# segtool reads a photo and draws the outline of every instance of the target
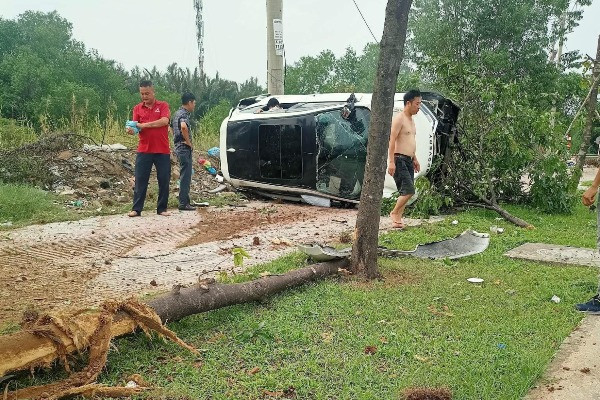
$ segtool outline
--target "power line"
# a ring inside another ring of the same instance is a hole
[[[376,44],[378,41],[372,31],[366,20],[363,15],[360,9],[355,0],[353,0],[354,3],[358,11],[364,22],[371,34]]]

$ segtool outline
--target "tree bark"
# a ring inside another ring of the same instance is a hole
[[[500,214],[503,218],[512,223],[520,227],[530,229],[534,227],[527,222],[511,214],[498,205],[495,201],[490,201],[486,199],[481,200],[486,204],[485,208],[488,208],[493,210]]]
[[[577,162],[575,167],[573,176],[579,176],[585,162],[585,158],[587,150],[590,144],[591,135],[594,121],[596,117],[596,110],[598,90],[598,83],[600,76],[600,36],[598,36],[596,60],[594,60],[592,86],[586,99],[587,103],[587,113],[586,122],[583,133],[583,137],[577,157]]]
[[[280,275],[269,276],[253,281],[241,284],[198,283],[192,287],[176,289],[150,300],[147,304],[155,311],[163,323],[177,320],[190,315],[231,305],[259,300],[289,288],[320,279],[337,273],[340,268],[347,268],[348,260],[316,264]],[[60,350],[50,338],[22,331],[11,335],[0,336],[0,377],[10,372],[50,365],[61,355]],[[64,345],[63,351],[68,354],[84,350],[98,326],[100,312],[80,313],[62,321],[67,327],[53,332],[53,337]],[[110,336],[115,337],[134,332],[137,323],[126,314],[122,312],[116,315],[110,329]],[[66,334],[67,330],[73,334]]]
[[[368,279],[378,278],[377,257],[378,229],[380,217],[381,201],[387,162],[387,154],[396,85],[400,66],[403,56],[409,13],[412,0],[388,0],[382,39],[380,45],[380,53],[371,106],[372,110],[365,171],[356,225],[356,238],[353,248],[351,260],[351,270],[354,274],[364,276]]]

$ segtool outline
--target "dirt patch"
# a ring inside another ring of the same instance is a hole
[[[243,268],[236,268],[236,272],[254,265],[271,261],[296,250],[296,244],[318,242],[324,244],[337,242],[341,233],[354,229],[357,210],[319,208],[303,205],[260,202],[247,202],[244,207],[205,208],[194,212],[175,212],[169,218],[148,213],[139,218],[129,218],[124,215],[96,217],[82,220],[33,226],[5,231],[0,239],[0,319],[3,325],[18,322],[24,310],[35,310],[41,314],[51,312],[66,312],[87,307],[95,307],[107,299],[124,300],[133,294],[144,295],[170,290],[175,285],[190,285],[202,278],[213,278],[223,271],[230,272],[234,267],[231,248],[243,247],[252,257],[245,259]],[[384,218],[379,229],[387,229],[392,223]]]
[[[136,151],[119,144],[99,146],[86,137],[73,134],[59,134],[42,138],[36,142],[25,145],[19,148],[0,152],[0,179],[6,182],[27,182],[59,195],[63,206],[81,211],[110,210],[120,205],[131,203],[133,194],[134,174]],[[201,158],[208,159],[218,170],[220,166],[219,158],[211,157],[203,152],[195,152],[193,156],[194,168],[190,190],[192,201],[205,200],[218,196],[209,192],[220,184],[211,175],[198,165],[197,160]],[[171,187],[176,196],[178,190],[179,170],[176,154],[171,154]],[[154,188],[156,181],[156,174],[154,168],[150,178],[151,189],[148,194],[147,201],[154,201],[156,194]]]
[[[446,388],[409,388],[404,391],[402,399],[407,400],[451,400],[452,396],[450,390]]]
[[[287,207],[270,205],[265,205],[264,207],[256,208],[246,208],[225,213],[215,210],[200,209],[200,213],[202,220],[196,227],[201,234],[194,236],[181,245],[181,247],[191,246],[223,239],[240,238],[245,233],[254,228],[264,226],[276,224],[280,225],[291,224],[297,221],[305,221],[310,218],[305,207],[291,209]]]
[[[422,274],[415,271],[404,270],[400,269],[386,269],[382,272],[384,283],[384,287],[389,288],[418,284],[422,281]]]

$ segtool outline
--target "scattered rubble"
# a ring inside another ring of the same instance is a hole
[[[42,138],[36,142],[25,145],[20,148],[1,152],[0,157],[5,161],[0,163],[0,179],[9,182],[28,182],[59,195],[65,207],[100,210],[104,207],[111,207],[132,202],[136,151],[118,143],[98,145],[90,142],[89,138],[73,134],[62,134]],[[230,188],[227,184],[220,182],[202,168],[194,168],[191,186],[191,196],[193,201],[205,200],[215,197],[217,193]],[[172,196],[177,196],[179,177],[179,168],[177,158],[173,153],[171,160],[171,184]],[[207,159],[218,170],[220,166],[219,159],[202,152],[194,154],[194,159]],[[157,182],[154,170],[150,179],[150,187]],[[10,162],[14,157],[19,157],[19,163]]]

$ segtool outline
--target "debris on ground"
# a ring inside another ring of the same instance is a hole
[[[574,265],[600,267],[600,255],[596,249],[588,248],[582,248],[541,243],[526,243],[505,253],[505,256],[512,258],[543,262],[554,264]]]
[[[417,245],[415,250],[409,251],[394,250],[382,247],[379,247],[378,252],[379,256],[388,257],[394,257],[411,256],[419,258],[434,259],[456,259],[483,252],[489,245],[489,235],[484,233],[480,233],[471,230],[467,230],[455,238],[424,244]],[[349,257],[351,253],[351,248],[340,250],[327,246],[322,246],[318,244],[298,245],[300,251],[308,255],[317,261],[329,261],[342,258]]]
[[[473,277],[467,279],[468,282],[476,284],[482,283],[485,281],[481,278]]]
[[[499,227],[495,225],[494,225],[490,227],[490,231],[493,233],[502,234],[504,232],[504,228]]]
[[[7,182],[27,182],[48,191],[59,195],[65,207],[96,210],[103,207],[113,207],[119,204],[131,203],[133,194],[136,148],[130,149],[121,144],[95,144],[89,137],[73,134],[59,134],[40,138],[37,142],[27,144],[15,149],[0,151],[0,180]],[[220,175],[216,178],[202,169],[193,172],[190,193],[193,201],[206,200],[229,188]],[[179,167],[176,155],[171,155],[171,188],[177,190],[179,177]],[[200,157],[210,165],[211,172],[218,171],[220,164],[218,157],[213,157],[203,152],[195,152],[195,158]],[[156,175],[154,169],[150,178],[150,185],[156,182]]]

